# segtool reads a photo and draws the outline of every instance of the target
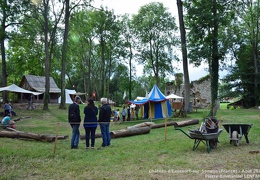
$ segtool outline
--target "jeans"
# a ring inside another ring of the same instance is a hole
[[[110,138],[109,125],[111,125],[107,122],[101,122],[100,125],[101,132],[102,136],[103,144],[102,142],[102,147],[109,146],[110,144]]]
[[[96,127],[85,127],[85,131],[86,137],[85,136],[86,140],[86,147],[89,147],[89,142],[90,136],[91,134],[91,147],[94,147],[95,145],[95,137]]]
[[[79,129],[80,124],[71,124],[72,130],[71,146],[71,148],[76,148],[78,147],[80,134]]]

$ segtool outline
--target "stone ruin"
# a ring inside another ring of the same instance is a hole
[[[205,108],[210,106],[211,98],[211,92],[210,83],[211,83],[209,74],[208,76],[203,77],[198,80],[193,81],[191,82],[190,101],[193,108]],[[173,93],[173,94],[184,97],[184,91],[185,91],[183,82],[184,82],[182,73],[178,73],[180,74],[176,74],[175,80],[175,84],[174,82],[167,82],[165,88],[165,92],[166,96]]]

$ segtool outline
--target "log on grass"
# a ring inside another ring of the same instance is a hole
[[[14,122],[19,121],[22,119],[26,119],[31,117],[29,116],[23,116],[25,117],[16,118],[18,119],[13,119],[13,121],[16,121]]]
[[[177,122],[173,125],[176,127],[182,127],[192,125],[200,123],[199,122],[199,120],[197,119],[193,119],[195,120],[189,120]]]
[[[9,131],[3,130],[5,131],[0,131],[0,137],[14,138],[31,139],[39,141],[47,142],[51,142],[55,141],[55,136],[53,135],[49,135],[39,134],[28,132],[16,131],[18,130],[13,131],[7,130]],[[58,139],[64,139],[68,137],[69,136],[59,136]]]
[[[96,133],[95,136],[95,138],[101,138],[102,136],[102,134],[100,133]],[[82,140],[86,139],[85,136],[86,135],[80,135],[80,139]],[[91,138],[91,137],[90,136],[90,138]]]
[[[146,134],[150,132],[151,128],[148,126],[144,126],[146,127],[142,127],[127,129],[117,130],[110,132],[111,138],[116,138],[125,137],[137,135]]]
[[[70,136],[66,135],[61,135],[57,136],[58,141],[59,140],[66,139]]]
[[[165,127],[165,123],[160,123],[162,124],[157,124],[151,125],[151,129],[153,129]],[[167,122],[166,125],[168,126],[172,126],[176,124],[177,123],[173,121],[171,122]]]
[[[133,126],[126,127],[126,129],[130,129],[135,128],[143,127],[155,125],[155,123],[153,122],[143,122],[145,123],[140,123]]]

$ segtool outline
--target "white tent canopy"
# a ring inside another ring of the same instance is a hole
[[[66,102],[64,103],[68,104],[72,104],[73,102],[73,100],[72,100],[70,95],[77,95],[76,91],[75,90],[65,89],[65,92]],[[59,97],[58,102],[59,104],[61,101],[61,97]]]
[[[183,97],[178,96],[174,94],[171,94],[165,97],[168,99],[183,99]]]
[[[4,87],[2,87],[0,88],[0,92],[5,91],[15,92],[20,93],[25,93],[29,94],[38,95],[43,94],[39,92],[35,92],[24,89],[14,84],[12,84],[12,85]]]

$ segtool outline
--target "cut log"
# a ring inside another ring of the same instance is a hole
[[[70,136],[66,135],[59,135],[57,138],[59,140],[66,139]]]
[[[133,126],[126,127],[126,129],[130,129],[134,128],[143,127],[155,125],[155,123],[153,122],[143,122],[145,123],[140,123]]]
[[[157,124],[151,125],[151,129],[153,129],[165,127],[165,123],[161,123],[163,124]],[[172,126],[176,124],[177,123],[173,121],[171,122],[167,122],[166,125],[168,126]]]
[[[21,120],[22,119],[26,119],[31,117],[29,116],[23,116],[25,117],[16,118],[18,119],[13,119],[13,121],[16,121],[14,122]]]
[[[16,130],[11,131],[9,130],[3,130],[5,131],[0,131],[0,137],[14,138],[31,139],[39,141],[47,142],[51,142],[55,141],[55,136],[53,135],[49,135],[39,134],[28,132],[24,132]],[[65,139],[69,136],[58,136],[58,139]]]
[[[142,127],[127,129],[117,130],[110,132],[110,134],[111,138],[115,138],[126,137],[135,135],[146,134],[150,132],[151,128],[148,126],[144,126],[146,127]]]
[[[193,119],[195,120],[190,120],[178,122],[177,122],[173,125],[176,127],[182,127],[192,125],[200,123],[199,122],[199,120],[197,119]]]
[[[95,138],[101,138],[102,136],[102,134],[100,133],[96,133],[95,136]],[[86,139],[85,136],[86,135],[80,135],[80,139],[82,140]]]

